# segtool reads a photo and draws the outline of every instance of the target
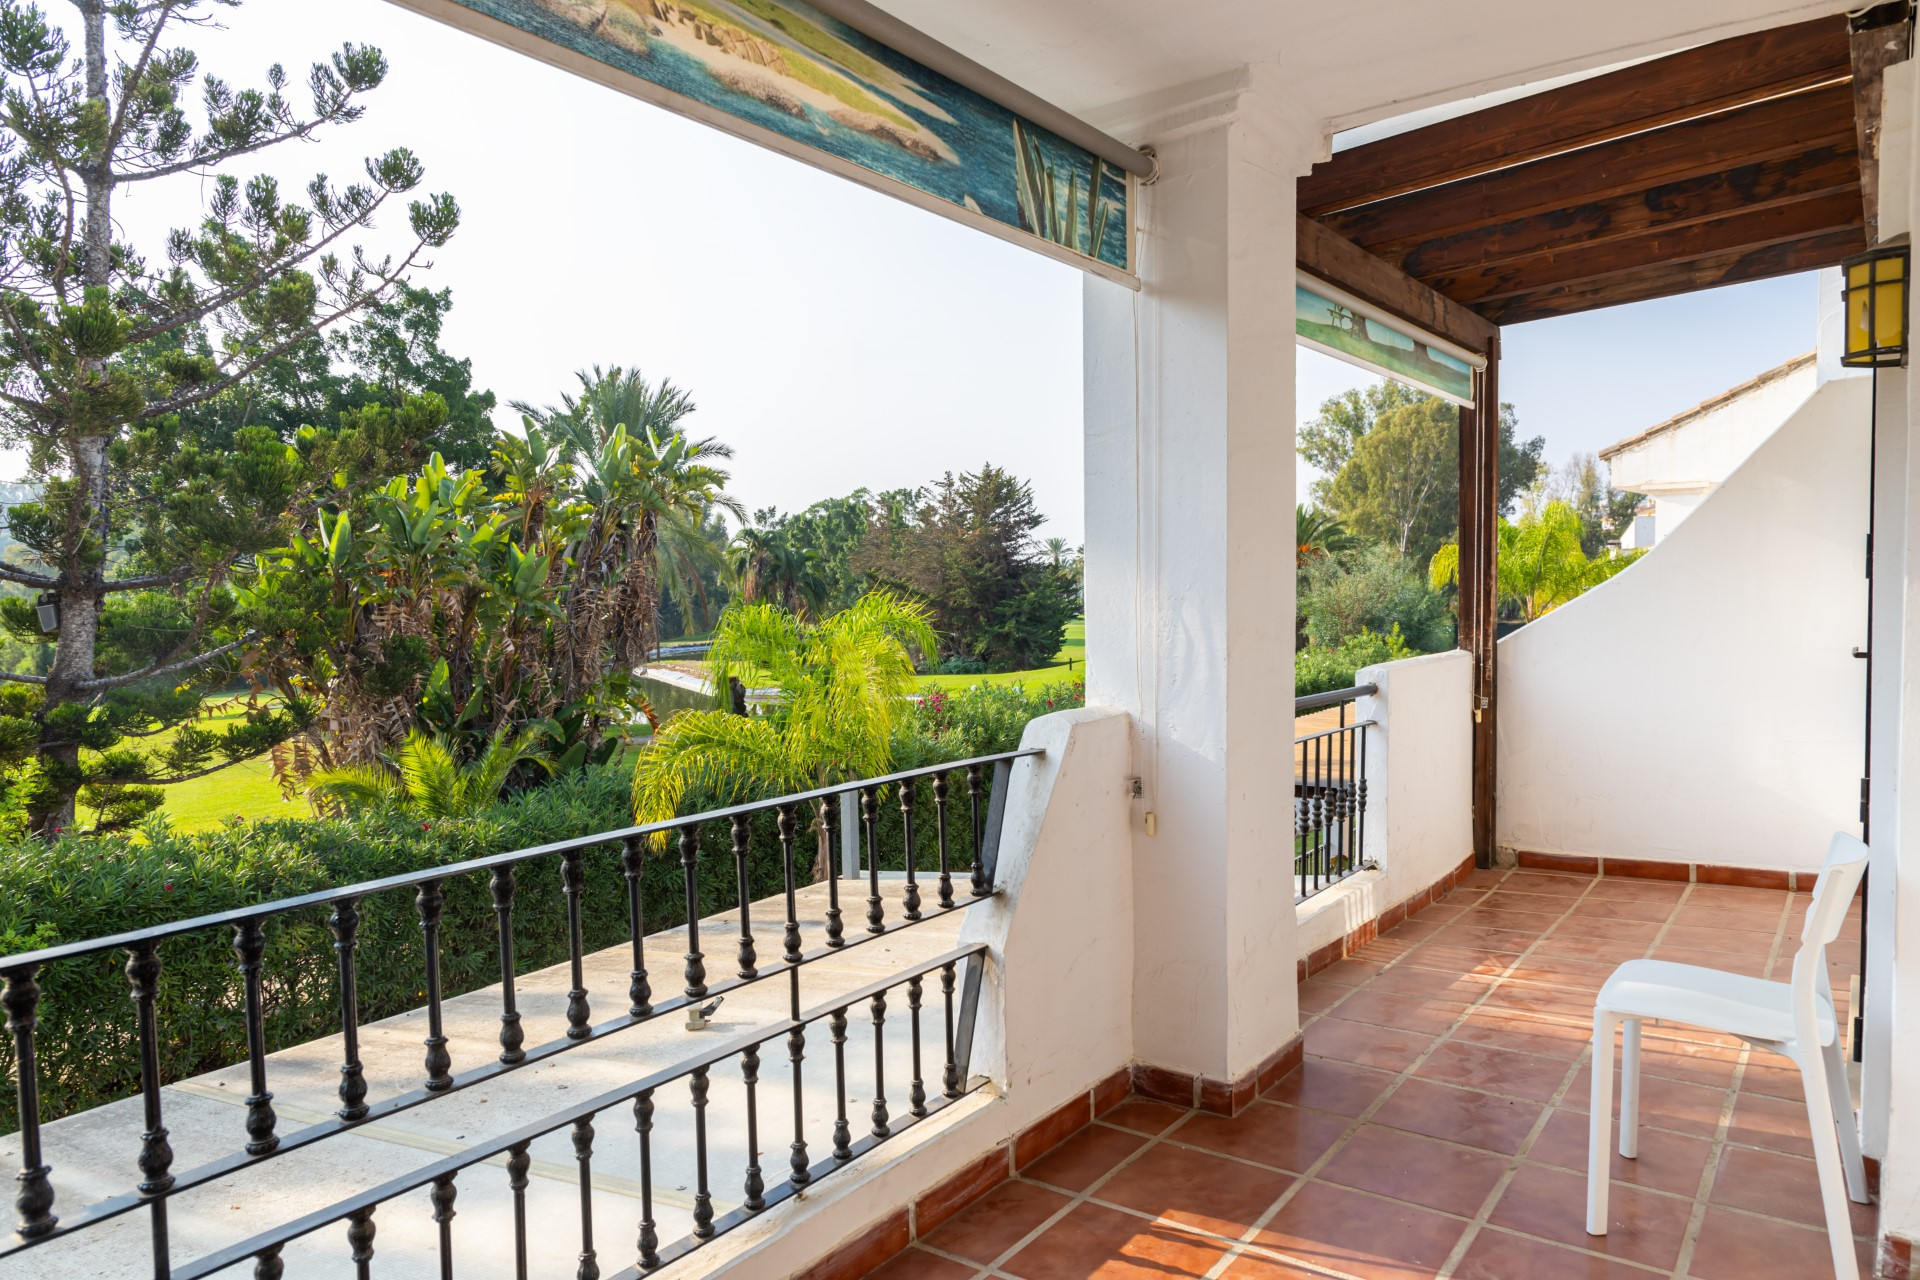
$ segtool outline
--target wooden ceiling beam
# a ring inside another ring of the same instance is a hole
[[[1430,281],[1450,273],[1495,265],[1550,252],[1670,230],[1742,212],[1760,210],[1856,188],[1859,181],[1857,157],[1850,143],[1819,148],[1790,158],[1759,163],[1545,213],[1413,243],[1378,245],[1372,251],[1419,279]]]
[[[1358,247],[1311,218],[1301,215],[1296,218],[1297,236],[1296,257],[1299,268],[1455,344],[1472,351],[1486,353],[1497,336],[1497,327],[1469,308],[1416,281],[1388,263]]]
[[[1349,149],[1321,165],[1299,183],[1299,208],[1315,216],[1459,180],[1581,147],[1593,145],[1847,77],[1851,72],[1846,18],[1834,15],[1719,41]]]
[[[1885,67],[1907,59],[1910,36],[1906,3],[1880,5],[1848,20],[1863,198],[1866,214],[1867,242],[1878,243],[1879,181],[1879,158]]]
[[[1477,309],[1488,318],[1504,325],[1569,314],[1831,266],[1864,248],[1864,236],[1858,228],[1833,232],[1755,250],[1734,252],[1680,264],[1653,264],[1575,285],[1564,285],[1490,302]]]
[[[1851,231],[1864,235],[1864,215],[1858,188],[1850,188],[1827,195],[1626,239],[1583,245],[1496,265],[1485,266],[1427,281],[1432,287],[1459,302],[1478,307],[1491,301],[1537,292],[1546,287],[1581,285],[1651,264],[1672,267],[1698,260],[1769,248],[1775,245],[1804,241],[1828,232]]]
[[[1792,157],[1820,147],[1849,145],[1854,139],[1854,107],[1850,85],[1841,83],[1787,97],[1772,99],[1720,115],[1676,125],[1335,214],[1322,219],[1326,225],[1370,251],[1381,245],[1422,241],[1642,191],[1743,166]]]

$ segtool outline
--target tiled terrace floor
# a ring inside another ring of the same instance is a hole
[[[1234,1120],[1133,1098],[874,1274],[886,1280],[1226,1277],[1230,1280],[1298,1280],[1339,1275],[1369,1280],[1650,1280],[1811,1280],[1831,1273],[1797,1076],[1785,1061],[1685,1027],[1647,1027],[1640,1158],[1614,1161],[1613,1226],[1604,1239],[1583,1232],[1591,996],[1618,961],[1647,954],[1783,978],[1791,961],[1806,894],[1518,871],[1480,872],[1441,902],[1300,987],[1308,1056],[1304,1066]],[[1828,959],[1842,1004],[1858,951],[1857,914]],[[1862,1274],[1870,1274],[1871,1209],[1855,1210]]]

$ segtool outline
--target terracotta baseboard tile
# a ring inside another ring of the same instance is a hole
[[[948,1221],[1010,1176],[1007,1149],[1002,1144],[923,1194],[914,1203],[912,1227],[914,1238],[923,1237]]]
[[[1377,918],[1377,930],[1383,932],[1391,929],[1404,922],[1408,915],[1407,904],[1401,903],[1387,909]]]
[[[1888,1233],[1880,1238],[1873,1274],[1876,1280],[1913,1280],[1913,1244],[1908,1238]]]
[[[1870,1195],[1877,1203],[1879,1198],[1881,1182],[1881,1163],[1879,1158],[1866,1154],[1863,1158],[1863,1165]]]
[[[1131,1092],[1131,1077],[1128,1069],[1122,1068],[1094,1086],[1091,1095],[1092,1112],[1095,1118],[1101,1117],[1124,1101]]]
[[[1603,875],[1670,881],[1686,882],[1692,879],[1693,868],[1691,864],[1607,857],[1603,864]]]
[[[1091,1092],[1073,1098],[1018,1134],[1013,1143],[1013,1163],[1016,1171],[1033,1163],[1092,1121]]]
[[[1594,857],[1521,850],[1517,852],[1517,865],[1524,869],[1559,871],[1590,875],[1599,874],[1600,860]]]
[[[1793,873],[1783,870],[1733,867],[1698,864],[1695,868],[1695,883],[1771,889],[1790,891],[1793,887]]]
[[[1303,1064],[1304,1056],[1304,1035],[1297,1035],[1269,1057],[1257,1072],[1255,1081],[1257,1092],[1262,1094]]]
[[[1131,1077],[1134,1092],[1147,1098],[1189,1108],[1196,1105],[1197,1083],[1193,1075],[1166,1068],[1136,1063],[1132,1068]]]
[[[858,1280],[906,1249],[912,1240],[908,1211],[903,1207],[796,1275],[795,1280]]]
[[[1254,1074],[1232,1083],[1201,1077],[1197,1080],[1197,1105],[1200,1110],[1214,1114],[1232,1117],[1249,1106],[1257,1094]]]

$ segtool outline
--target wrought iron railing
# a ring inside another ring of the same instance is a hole
[[[600,1275],[592,1236],[594,1115],[630,1103],[638,1133],[642,1219],[633,1275],[652,1270],[745,1221],[976,1087],[968,1066],[984,947],[962,947],[804,1012],[799,972],[812,964],[991,897],[1010,768],[1033,750],[985,756],[461,862],[0,959],[0,996],[14,1050],[20,1122],[16,1232],[0,1245],[0,1259],[146,1208],[156,1277],[190,1280],[253,1260],[255,1277],[280,1277],[285,1247],[331,1223],[347,1222],[347,1250],[358,1277],[370,1277],[377,1207],[426,1186],[439,1236],[440,1275],[454,1276],[450,1230],[460,1173],[503,1155],[515,1206],[518,1276],[526,1276],[525,1194],[530,1143],[570,1128],[580,1184],[581,1275]],[[785,970],[789,1015],[616,1090],[196,1260],[172,1261],[167,1206],[178,1195],[682,1009]],[[139,1181],[125,1193],[71,1209],[57,1205],[42,1142],[35,1036],[41,1001],[59,999],[57,985],[43,993],[39,979],[64,963],[124,951],[140,1060],[141,1133],[132,1165]],[[249,1084],[241,1144],[228,1154],[185,1170],[173,1169],[158,1048],[164,1032],[156,1002],[167,941],[231,928],[246,1022]],[[329,908],[342,1044],[338,1111],[328,1120],[280,1133],[270,1086],[263,1006],[265,936],[279,917]],[[360,1056],[356,961],[361,904],[371,896],[412,890],[424,942],[425,1078],[414,1090],[372,1101]],[[448,880],[487,872],[498,933],[500,1012],[497,1056],[455,1071],[443,1022],[440,934]],[[570,976],[564,1036],[530,1047],[516,1003],[512,920],[517,868],[557,860],[566,903]],[[617,848],[625,876],[632,962],[623,1014],[595,1023],[586,982],[581,912],[586,856]],[[806,950],[799,914],[796,847],[804,816],[824,824],[826,848],[837,847],[841,794],[856,794],[868,873],[863,926],[843,918],[840,875],[826,878],[825,945]],[[649,1143],[657,1089],[687,1080],[698,1161],[691,1231],[664,1246],[657,1241]],[[646,967],[642,874],[650,844],[672,843],[682,871],[687,949],[681,994],[658,998]],[[716,1065],[739,1062],[749,1139],[741,1205],[716,1217],[709,1177],[705,1111]],[[728,831],[739,918],[733,976],[709,982],[700,911],[701,832],[718,826]],[[788,1176],[771,1184],[757,1160],[759,1049],[783,1037],[791,1066],[793,1134]],[[779,966],[760,961],[750,907],[750,820],[775,816],[786,906]],[[801,1081],[809,1026],[829,1023],[837,1101],[830,1156],[815,1160],[808,1146]],[[872,1013],[874,1095],[866,1136],[852,1139],[845,1057],[847,1014],[859,1006]],[[886,1098],[884,1035],[887,993],[906,987],[912,1040],[907,1114],[893,1117]],[[939,974],[944,1048],[938,1089],[929,1095],[921,1067],[924,981]],[[888,918],[882,863],[898,863],[904,890],[896,921]],[[899,850],[882,835],[881,796],[898,803]],[[922,782],[931,793],[934,832],[916,831]],[[955,777],[963,780],[966,812],[956,814]]]
[[[1320,711],[1337,710],[1338,724],[1295,735],[1294,749],[1294,855],[1297,903],[1366,868],[1364,843],[1367,808],[1366,732],[1374,722],[1352,720],[1355,700],[1376,694],[1377,686],[1365,685],[1295,699],[1295,720]]]

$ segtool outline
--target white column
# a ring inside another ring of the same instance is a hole
[[[1139,1061],[1227,1081],[1244,1077],[1297,1033],[1291,806],[1291,724],[1294,603],[1294,181],[1310,167],[1321,141],[1279,91],[1277,67],[1257,67],[1139,133],[1155,145],[1163,174],[1141,202],[1140,293],[1088,278],[1085,297],[1088,659],[1089,702],[1128,710],[1136,725],[1135,764],[1144,793],[1133,805],[1136,1053]]]

